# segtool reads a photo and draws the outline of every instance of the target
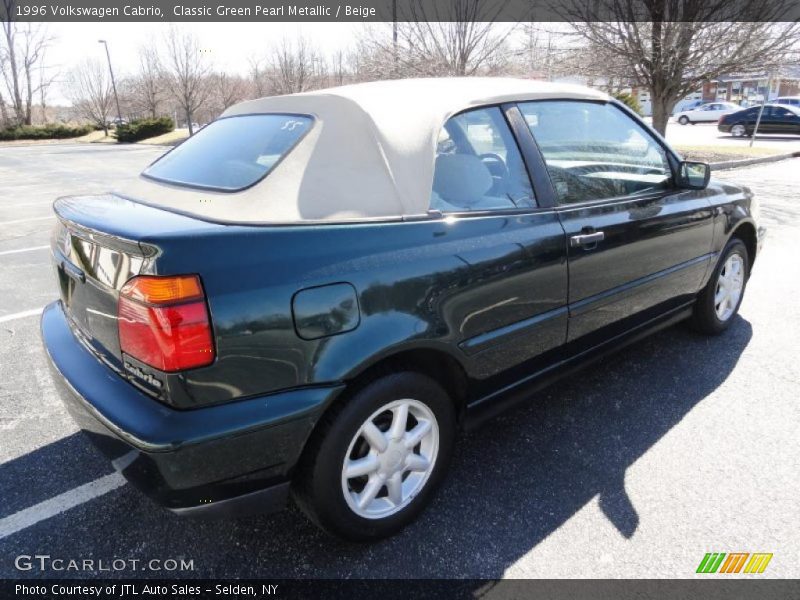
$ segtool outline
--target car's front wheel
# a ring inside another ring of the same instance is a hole
[[[690,121],[688,117],[684,115],[680,117],[679,116],[678,122],[682,125],[687,125]]]
[[[294,495],[300,508],[319,526],[330,533],[354,541],[371,541],[392,535],[414,520],[425,507],[447,470],[455,437],[455,413],[452,401],[438,383],[421,373],[407,371],[385,375],[366,384],[325,416],[304,454],[295,483]]]
[[[731,129],[731,134],[735,137],[744,137],[747,133],[746,127],[742,124],[734,124]]]
[[[709,334],[718,334],[728,328],[737,313],[742,300],[749,275],[748,251],[744,243],[739,238],[732,238],[727,244],[715,269],[708,283],[697,299],[692,316],[692,325],[699,332]]]

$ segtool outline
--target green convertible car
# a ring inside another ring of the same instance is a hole
[[[573,369],[653,330],[687,319],[701,332],[719,334],[734,320],[763,237],[750,190],[709,180],[708,164],[685,162],[628,108],[589,88],[523,80],[467,78],[377,82],[241,103],[148,166],[135,180],[105,194],[57,199],[52,254],[62,298],[45,309],[40,327],[58,386],[75,419],[131,482],[174,513],[232,515],[277,509],[292,497],[312,520],[334,535],[370,541],[395,532],[418,516],[446,474],[457,435]]]

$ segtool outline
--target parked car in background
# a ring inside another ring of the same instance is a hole
[[[676,113],[675,118],[677,122],[683,125],[701,122],[717,122],[720,117],[742,109],[740,106],[729,102],[711,102],[686,110]]]
[[[800,106],[800,96],[781,96],[783,97],[778,97],[771,101],[771,103],[778,104],[794,106]]]
[[[795,106],[775,104],[765,104],[758,127],[758,133],[783,134],[800,134],[800,106]],[[718,122],[718,131],[726,133],[730,133],[735,137],[752,136],[761,111],[760,105],[722,116]]]
[[[41,331],[59,393],[84,431],[121,467],[123,475],[154,499],[178,514],[237,514],[278,509],[291,497],[324,530],[351,540],[374,540],[396,532],[420,514],[446,473],[457,436],[558,378],[648,333],[687,319],[702,334],[720,334],[733,323],[763,237],[749,189],[710,181],[708,164],[684,161],[631,110],[601,92],[582,87],[514,79],[460,78],[376,82],[242,102],[147,167],[137,180],[112,193],[61,198],[53,206],[58,219],[50,247],[61,297],[42,312]]]
[[[678,101],[674,107],[671,114],[674,115],[679,112],[687,110],[691,110],[703,104],[704,103],[699,92],[696,92]]]

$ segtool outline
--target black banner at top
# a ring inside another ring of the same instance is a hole
[[[710,2],[706,0],[344,0],[107,0],[1,0],[0,5],[0,20],[43,22],[339,22],[375,21],[484,22],[632,21],[645,22],[670,21],[693,22],[714,21],[771,22],[800,20],[800,0],[728,0],[724,2]]]

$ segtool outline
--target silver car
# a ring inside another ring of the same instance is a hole
[[[677,122],[683,125],[700,122],[717,122],[720,117],[734,112],[739,110],[743,107],[730,102],[712,102],[704,104],[692,109],[679,112],[674,116]]]

